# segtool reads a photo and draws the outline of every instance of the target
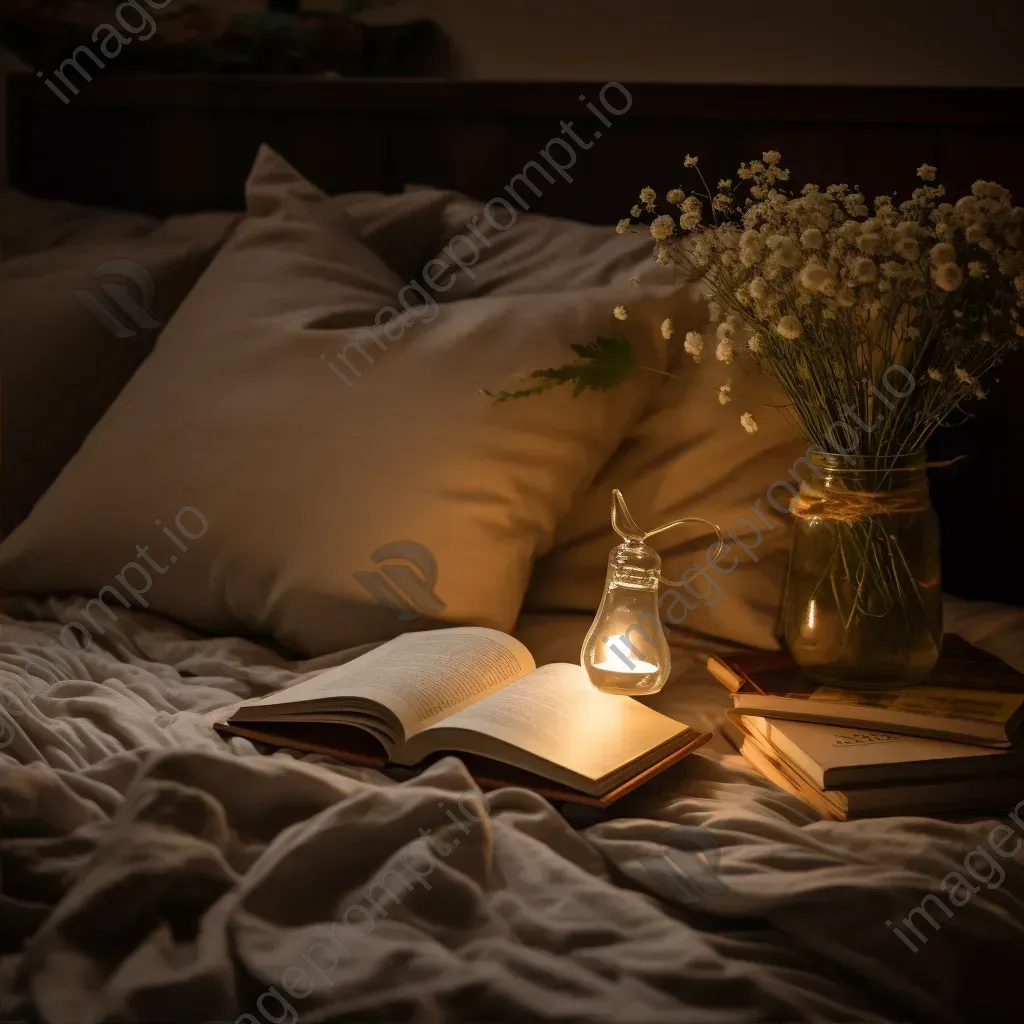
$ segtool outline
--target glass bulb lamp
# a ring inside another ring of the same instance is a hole
[[[709,526],[718,536],[720,553],[723,543],[720,529],[705,519],[690,517],[676,520],[650,531],[642,531],[632,519],[621,493],[615,488],[611,508],[611,527],[624,540],[610,554],[603,596],[594,620],[581,649],[581,664],[593,685],[604,693],[635,696],[650,695],[662,689],[671,671],[671,655],[659,614],[659,583],[679,587],[683,581],[666,580],[661,574],[661,557],[645,542],[649,537],[680,525],[697,522]]]

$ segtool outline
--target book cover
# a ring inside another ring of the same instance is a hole
[[[942,739],[1006,747],[1024,720],[1024,677],[998,658],[970,644],[957,635],[945,635],[942,654],[936,668],[923,684],[896,690],[848,690],[820,684],[805,678],[786,652],[738,652],[713,656],[707,663],[710,673],[731,691],[736,712],[906,733]]]

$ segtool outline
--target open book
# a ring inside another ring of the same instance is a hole
[[[319,751],[363,764],[419,765],[433,755],[454,751],[487,759],[473,774],[496,782],[515,781],[529,785],[529,776],[552,781],[563,800],[585,793],[591,803],[608,804],[711,738],[626,697],[603,694],[592,687],[582,667],[559,663],[538,669],[525,645],[499,631],[478,627],[460,627],[405,634],[342,666],[328,670],[273,695],[241,704],[217,730],[294,748]],[[509,777],[503,765],[527,774]]]

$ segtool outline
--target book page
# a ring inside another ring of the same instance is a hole
[[[688,731],[688,727],[625,696],[602,694],[591,685],[584,670],[579,665],[553,664],[541,668],[433,726],[434,731],[456,727],[501,740],[592,780],[602,779],[674,737]]]
[[[461,627],[404,634],[351,662],[326,671],[284,691],[250,704],[262,706],[355,697],[372,700],[391,710],[401,723],[406,737],[491,693],[533,670],[535,664],[527,648],[518,641],[498,631],[480,627]]]

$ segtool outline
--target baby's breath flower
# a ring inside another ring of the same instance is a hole
[[[954,205],[954,213],[958,214],[965,222],[969,221],[973,221],[977,219],[981,211],[978,201],[974,196],[963,196]]]
[[[628,317],[629,313],[628,308],[624,305],[617,305],[613,310],[613,316],[620,321],[625,321]]]
[[[979,243],[985,236],[985,228],[982,223],[976,222],[967,226],[964,232],[964,236],[966,241],[973,244]]]
[[[861,214],[857,212],[863,203],[864,197],[860,192],[854,192],[846,195],[842,200],[844,208],[850,217],[859,216],[866,216],[866,214]]]
[[[747,433],[752,434],[758,430],[758,425],[753,415],[749,412],[746,412],[741,415],[740,420],[741,425]]]
[[[859,238],[860,232],[860,225],[857,221],[848,219],[839,227],[836,233],[840,239],[848,243],[853,243]]]
[[[931,182],[935,180],[936,176],[937,168],[931,165],[923,164],[919,168],[918,166],[916,173],[918,177],[927,182]]]
[[[799,320],[794,315],[786,315],[781,318],[776,326],[776,331],[779,335],[788,340],[796,340],[800,335],[802,330],[802,326]]]
[[[656,245],[654,252],[655,261],[661,266],[665,266],[671,262],[671,252],[668,246],[664,245]]]
[[[685,335],[684,342],[684,350],[687,354],[691,355],[696,363],[700,363],[701,354],[704,344],[702,335],[694,331],[690,331]]]
[[[818,290],[828,281],[829,277],[827,269],[820,263],[813,259],[804,266],[800,272],[799,277],[800,284],[805,288],[809,290]]]
[[[955,374],[961,383],[972,387],[976,386],[978,382],[970,373],[960,366],[955,366],[954,369]]]
[[[658,240],[663,240],[671,236],[675,230],[675,223],[673,217],[667,214],[663,214],[655,218],[652,222],[650,228],[651,235]]]
[[[631,222],[630,218],[624,218],[619,220],[616,226],[616,232],[620,234],[628,232]]]
[[[774,150],[770,150],[762,153],[762,158],[765,164],[770,166],[779,164],[778,163],[782,160],[780,152]]]
[[[914,238],[908,236],[904,236],[897,239],[893,246],[894,252],[909,261],[916,261],[920,255],[920,249],[918,243]]]
[[[940,242],[933,246],[929,251],[929,255],[931,263],[936,266],[956,260],[956,253],[954,247],[948,243],[944,242]]]
[[[684,168],[692,168],[698,165],[698,157],[690,155],[686,155],[684,159]]]
[[[653,211],[657,196],[655,190],[648,186],[642,189],[639,195],[640,201],[644,204],[648,211]]]
[[[671,319],[665,319],[660,326],[660,331],[663,338],[667,340],[671,338],[674,334],[674,326]]]
[[[679,219],[680,228],[683,230],[691,230],[697,226],[700,222],[700,212],[688,212],[682,214]]]
[[[872,260],[866,257],[863,257],[854,259],[851,265],[851,271],[854,279],[857,283],[866,284],[874,282],[877,278],[877,270],[876,266]]]
[[[815,227],[809,227],[803,231],[800,237],[800,243],[802,247],[809,249],[821,249],[824,240],[821,230]]]
[[[932,272],[932,279],[938,287],[945,291],[950,292],[956,290],[963,281],[963,273],[958,265],[952,262],[947,262],[935,267]]]
[[[749,337],[747,346],[748,350],[751,354],[756,356],[761,354],[763,349],[762,340],[759,334],[753,334]]]
[[[763,300],[767,295],[769,291],[768,284],[763,277],[757,276],[750,281],[748,288],[751,297],[757,301]]]
[[[881,242],[881,238],[879,234],[875,233],[865,233],[860,235],[856,242],[858,248],[864,253],[868,255],[872,255],[876,253]]]
[[[715,355],[717,360],[727,364],[733,363],[734,349],[734,343],[732,339],[727,337],[720,340],[716,347]]]
[[[631,208],[630,213],[633,218],[636,218],[640,217],[643,211],[639,205],[635,205]]]
[[[732,383],[731,379],[719,387],[718,401],[722,405],[728,404],[731,400]]]
[[[680,205],[683,201],[685,197],[683,190],[680,188],[675,188],[668,191],[666,195],[666,201],[671,204],[676,205]]]
[[[928,376],[934,381],[941,382],[944,378],[941,371],[934,367],[929,367],[927,371]]]
[[[682,204],[682,209],[687,213],[700,213],[702,209],[702,205],[700,201],[697,197],[691,195],[685,198]]]
[[[743,246],[739,252],[739,261],[743,266],[748,268],[759,262],[760,258],[760,251],[756,248],[752,246]]]
[[[781,267],[793,268],[799,263],[801,258],[799,250],[792,240],[785,236],[772,236],[781,240],[774,246],[773,258]],[[769,245],[773,239],[769,237]]]

